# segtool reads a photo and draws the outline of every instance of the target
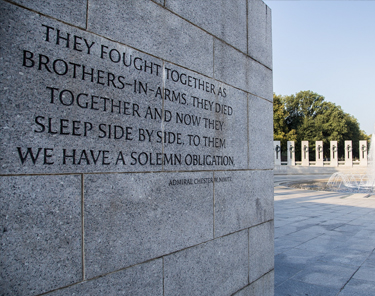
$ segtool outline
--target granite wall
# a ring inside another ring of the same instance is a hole
[[[146,0],[0,1],[0,67],[1,83],[0,208],[0,295],[273,295],[273,194],[271,12],[261,0],[216,1]]]

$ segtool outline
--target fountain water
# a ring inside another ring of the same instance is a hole
[[[352,191],[367,193],[375,192],[375,124],[374,127],[374,131],[372,135],[370,147],[368,154],[368,165],[367,174],[350,174],[338,172],[333,174],[330,178],[327,183],[327,187],[333,190],[342,191],[347,191],[354,192]]]

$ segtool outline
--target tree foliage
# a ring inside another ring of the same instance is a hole
[[[323,140],[324,146],[324,153],[325,157],[329,157],[329,141],[338,141],[339,147],[339,155],[343,155],[344,151],[344,140],[353,140],[353,150],[354,156],[358,155],[359,151],[356,143],[360,140],[368,140],[369,138],[360,128],[357,119],[351,115],[344,112],[341,107],[326,101],[324,97],[311,91],[302,91],[293,95],[287,96],[273,95],[274,121],[274,139],[281,141],[282,147],[286,147],[286,141],[310,141],[310,146],[315,152],[315,141]],[[296,146],[296,153],[300,154],[300,147]],[[314,158],[313,154],[309,154]]]

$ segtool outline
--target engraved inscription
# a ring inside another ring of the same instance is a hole
[[[11,66],[15,73],[23,73],[16,77],[16,84],[22,84],[21,79],[30,79],[32,84],[13,88],[10,82],[2,87],[16,98],[5,105],[3,118],[8,117],[15,122],[10,129],[2,128],[4,137],[15,139],[14,144],[8,143],[1,151],[11,151],[10,156],[12,160],[7,163],[7,157],[2,159],[3,165],[11,172],[33,167],[33,169],[47,167],[68,172],[77,166],[86,171],[120,170],[169,169],[184,167],[197,169],[242,168],[247,162],[247,101],[245,93],[241,93],[241,99],[236,96],[239,91],[219,82],[123,46],[60,24],[53,25],[49,22],[33,23],[35,42],[29,43],[26,36],[13,54],[10,63],[5,62],[5,68]],[[25,109],[22,113],[20,107],[25,103]],[[241,127],[239,132],[232,129]],[[19,33],[16,27],[14,34]],[[20,96],[26,93],[26,98]]]

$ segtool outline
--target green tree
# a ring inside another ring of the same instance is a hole
[[[286,147],[287,141],[297,141],[297,136],[296,132],[293,128],[291,131],[286,123],[286,119],[288,114],[284,106],[285,106],[283,97],[274,94],[273,99],[273,108],[274,114],[273,118],[274,128],[274,140],[280,141],[282,147]]]
[[[324,153],[325,157],[329,157],[329,142],[334,140],[338,141],[339,147],[339,155],[343,156],[344,150],[344,140],[353,140],[353,150],[354,156],[358,156],[359,151],[357,144],[359,140],[368,140],[368,136],[364,132],[360,130],[358,121],[352,116],[346,113],[338,106],[333,103],[325,101],[324,97],[311,91],[301,91],[294,95],[286,96],[282,96],[274,95],[274,128],[275,126],[274,139],[282,141],[282,146],[286,145],[286,141],[291,140],[299,142],[304,140],[309,141],[311,150],[315,152],[315,141],[323,140],[324,144]],[[296,157],[300,159],[300,145],[296,145]],[[310,153],[311,160],[315,158],[315,153]]]

